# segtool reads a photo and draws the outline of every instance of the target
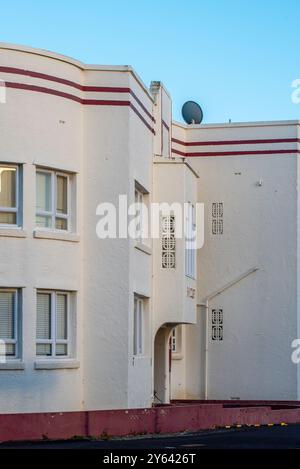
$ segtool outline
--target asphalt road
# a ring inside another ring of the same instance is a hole
[[[213,431],[200,432],[191,434],[181,434],[165,436],[142,437],[104,440],[83,440],[77,439],[66,441],[45,441],[41,442],[0,444],[0,449],[95,449],[167,449],[171,450],[177,448],[189,450],[193,449],[209,449],[213,448],[228,449],[300,449],[300,424],[295,425],[281,426],[244,427],[237,429],[225,429]]]

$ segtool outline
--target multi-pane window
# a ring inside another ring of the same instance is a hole
[[[134,336],[133,351],[134,355],[142,355],[144,351],[143,341],[144,339],[144,332],[143,334],[144,326],[144,302],[142,298],[136,297],[134,299]]]
[[[176,251],[175,228],[175,215],[165,216],[162,219],[162,268],[166,269],[170,269],[170,268],[174,269],[176,266]]]
[[[18,352],[17,348],[18,344],[18,291],[15,289],[0,289],[0,329],[1,351],[1,355],[12,358],[17,356]]]
[[[223,309],[212,309],[212,340],[215,341],[219,341],[223,340]]]
[[[185,243],[186,243],[185,250],[185,272],[188,277],[195,278],[196,270],[196,252],[195,248],[196,244],[195,234],[196,236],[195,227],[195,208],[193,204],[189,203],[188,202],[186,218]]]
[[[173,353],[176,353],[177,351],[177,327],[176,327],[172,330],[171,339],[171,349]]]
[[[5,165],[0,165],[0,225],[18,225],[18,184],[19,172],[17,166]]]
[[[64,173],[54,171],[38,169],[36,173],[36,225],[41,228],[61,230],[70,230],[70,209],[69,196],[70,176]]]
[[[53,357],[68,356],[70,352],[70,294],[65,292],[42,291],[38,291],[37,296],[37,314],[36,337],[36,353],[38,356]]]
[[[212,234],[215,235],[219,235],[223,234],[223,215],[224,211],[222,202],[215,202],[213,203],[212,204]]]

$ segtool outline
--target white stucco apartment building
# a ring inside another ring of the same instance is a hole
[[[0,44],[1,105],[0,105],[0,338],[5,349],[0,365],[0,413],[18,413],[150,407],[154,402],[169,402],[170,398],[203,399],[300,399],[299,368],[291,360],[291,342],[300,336],[299,284],[299,230],[298,159],[300,148],[299,121],[188,125],[172,122],[172,99],[160,81],[152,83],[149,91],[131,67],[88,65],[53,53],[25,47]],[[159,238],[135,240],[128,237],[99,239],[96,230],[101,202],[119,207],[119,194],[127,196],[129,204],[137,200],[149,205],[154,203],[204,204],[205,238],[203,247],[192,255],[185,249],[185,239],[173,239],[172,228],[174,217],[161,217]]]

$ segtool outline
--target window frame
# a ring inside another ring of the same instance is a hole
[[[72,353],[71,349],[72,345],[72,341],[71,306],[71,292],[67,291],[53,290],[49,290],[37,289],[36,294],[36,336],[37,334],[37,298],[38,294],[48,294],[51,296],[50,305],[50,325],[51,339],[41,339],[35,338],[36,350],[35,354],[37,359],[63,359],[72,358]],[[57,332],[56,328],[57,324],[57,294],[66,295],[67,321],[67,339],[57,339]],[[51,355],[43,355],[37,353],[37,344],[45,345],[50,344],[51,346]],[[56,344],[62,344],[67,345],[67,355],[56,355]]]
[[[171,338],[171,349],[172,353],[178,353],[178,332],[177,327],[175,327],[172,329]]]
[[[185,256],[185,276],[192,279],[196,279],[196,249],[187,248],[187,244],[192,242],[190,240],[192,236],[193,231],[195,232],[196,223],[195,218],[195,206],[192,202],[188,202],[188,208],[186,218],[186,223]]]
[[[136,295],[134,297],[134,307],[133,330],[133,355],[137,357],[143,356],[145,351],[144,342],[144,302],[142,298]],[[138,305],[141,305],[140,309],[138,309]]]
[[[136,211],[135,216],[138,221],[140,228],[139,230],[136,229],[135,237],[135,241],[142,244],[144,239],[143,236],[143,217],[144,215],[143,210],[143,206],[146,205],[145,202],[145,197],[146,193],[142,188],[136,181],[135,184],[135,197]],[[136,213],[139,212],[138,214]]]
[[[50,183],[51,191],[50,197],[51,203],[51,211],[41,210],[37,210],[37,192],[36,194],[36,198],[35,223],[36,229],[40,230],[51,231],[57,231],[63,233],[69,233],[72,231],[71,222],[71,176],[69,173],[59,170],[36,167],[36,182],[38,173],[43,174],[50,174],[51,178],[51,185]],[[57,176],[65,177],[67,180],[67,214],[62,214],[57,212]],[[45,227],[37,225],[36,218],[40,216],[43,217],[47,217],[51,218],[51,227]],[[56,228],[56,218],[66,220],[67,224],[67,229],[62,229]]]
[[[20,186],[19,188],[20,180],[20,174],[19,176],[20,170],[19,165],[15,164],[8,163],[8,164],[4,163],[0,163],[0,170],[2,166],[3,167],[12,168],[16,169],[16,179],[15,184],[16,188],[15,193],[16,206],[14,207],[1,207],[0,205],[0,213],[15,213],[16,215],[16,223],[1,223],[0,221],[0,228],[18,228],[20,225],[20,199],[19,201],[20,193]]]
[[[19,358],[19,341],[20,329],[19,316],[20,318],[19,309],[19,289],[17,288],[11,288],[1,287],[0,292],[7,293],[14,293],[14,316],[13,314],[14,326],[13,328],[14,332],[14,338],[12,339],[0,339],[6,344],[14,344],[15,346],[15,351],[14,355],[2,355],[7,359],[12,360],[18,358]]]

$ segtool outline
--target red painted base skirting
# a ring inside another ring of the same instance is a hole
[[[87,437],[98,437],[135,435],[139,434],[170,433],[203,430],[221,427],[239,425],[256,425],[290,423],[300,423],[300,401],[184,401],[174,401],[170,406],[162,406],[146,409],[115,410],[49,413],[5,414],[0,414],[0,441],[13,441],[51,439],[69,439],[76,436]]]

